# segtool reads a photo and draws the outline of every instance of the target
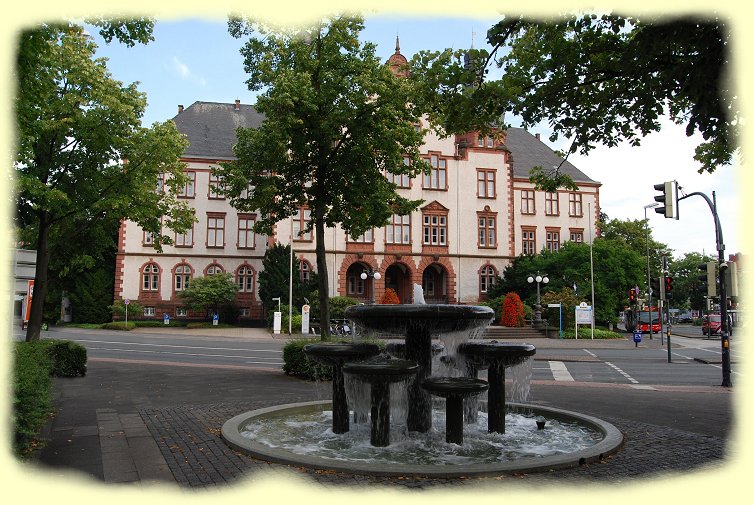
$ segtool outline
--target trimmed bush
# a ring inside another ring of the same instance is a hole
[[[399,298],[395,290],[391,288],[387,288],[380,301],[381,304],[400,304]]]
[[[125,331],[129,331],[137,327],[135,322],[128,322],[127,324],[123,321],[117,321],[115,322],[106,323],[102,325],[102,329],[114,330]]]
[[[74,342],[63,340],[42,340],[38,343],[47,350],[48,355],[51,359],[51,367],[50,374],[57,377],[66,377],[85,376],[87,367],[87,352],[85,347]]]
[[[50,372],[52,365],[52,359],[46,349],[37,342],[16,342],[14,352],[14,394],[13,423],[15,432],[14,443],[14,451],[17,456],[23,457],[27,455],[34,449],[36,436],[51,414],[52,410],[51,388],[52,384]]]
[[[283,359],[284,361],[283,370],[285,374],[300,378],[306,380],[332,380],[332,371],[331,367],[322,365],[308,358],[303,351],[304,345],[315,343],[323,343],[318,339],[295,339],[287,342],[283,349]]]

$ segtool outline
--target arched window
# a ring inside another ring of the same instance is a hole
[[[181,291],[189,287],[190,279],[192,275],[192,270],[190,266],[186,264],[180,264],[175,268],[174,275],[174,287],[175,291]]]
[[[238,269],[237,274],[237,281],[239,292],[249,293],[253,293],[254,283],[254,272],[252,268],[247,265],[243,265]]]
[[[159,267],[154,263],[149,263],[142,269],[142,282],[141,286],[143,291],[157,292],[159,289]]]
[[[215,264],[212,264],[207,267],[205,275],[209,276],[214,275],[220,273],[224,273],[224,269],[219,264],[213,263]]]
[[[488,291],[494,284],[497,273],[492,265],[484,265],[479,272],[480,294],[486,294]]]

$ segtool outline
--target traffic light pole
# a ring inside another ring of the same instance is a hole
[[[712,194],[714,200],[710,200],[708,196],[699,192],[693,192],[678,198],[679,201],[688,197],[696,195],[703,197],[710,208],[714,219],[716,238],[716,247],[718,252],[720,297],[721,337],[722,367],[722,387],[732,387],[731,376],[731,367],[729,342],[730,330],[728,323],[727,311],[726,266],[724,254],[725,250],[722,231],[716,207],[716,198],[714,190]]]

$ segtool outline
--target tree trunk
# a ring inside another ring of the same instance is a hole
[[[29,311],[29,320],[27,328],[26,341],[33,341],[40,340],[44,305],[47,290],[48,274],[48,268],[50,256],[48,245],[49,230],[48,213],[42,210],[39,219],[39,227],[37,245],[36,267],[32,301]]]
[[[324,222],[322,211],[317,210],[315,213],[315,233],[318,282],[320,313],[321,339],[325,340],[330,336],[329,325],[330,316],[329,297],[329,278],[326,260]]]

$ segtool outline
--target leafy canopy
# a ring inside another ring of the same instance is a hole
[[[642,137],[661,128],[660,118],[665,114],[678,124],[685,124],[688,137],[699,131],[703,139],[696,149],[695,158],[700,164],[699,172],[713,172],[718,165],[730,164],[737,146],[740,122],[737,98],[727,79],[729,34],[721,20],[689,17],[661,20],[649,17],[586,14],[566,16],[555,20],[537,20],[520,17],[507,17],[488,30],[487,41],[495,48],[491,53],[483,49],[467,51],[422,52],[411,61],[414,74],[427,78],[423,97],[440,94],[443,98],[433,109],[434,118],[451,133],[489,129],[504,112],[520,117],[525,128],[546,121],[553,130],[552,141],[562,135],[573,140],[568,153],[586,154],[598,144],[614,146],[623,141],[638,146]],[[532,175],[539,186],[551,191],[560,186],[570,187],[574,183],[557,169],[542,172],[541,168]],[[494,62],[505,72],[499,80],[486,80],[490,67]]]
[[[186,288],[178,293],[182,302],[189,308],[193,310],[204,310],[209,314],[217,311],[222,306],[232,303],[235,299],[238,288],[232,273],[215,273],[217,274],[194,278]]]

